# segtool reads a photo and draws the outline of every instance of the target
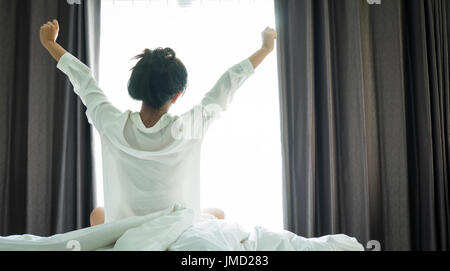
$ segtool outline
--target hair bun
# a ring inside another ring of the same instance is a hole
[[[167,57],[172,60],[175,59],[176,55],[176,54],[174,50],[170,48],[165,48],[164,51],[165,52]]]
[[[153,50],[147,49],[144,50],[144,51],[142,55],[140,55],[144,58],[144,62],[148,62],[147,63],[156,61],[160,62],[164,62],[168,60],[173,60],[176,58],[176,54],[174,50],[170,48],[163,48],[159,47]]]
[[[170,48],[165,48],[159,47],[152,50],[146,49],[139,55],[133,58],[139,60],[136,65],[132,68],[132,74],[128,82],[128,91],[130,96],[136,100],[142,101],[147,105],[156,109],[160,108],[177,93],[184,91],[187,85],[187,71],[183,63],[177,58],[174,50]]]

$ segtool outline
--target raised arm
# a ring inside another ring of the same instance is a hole
[[[277,34],[274,29],[267,27],[262,33],[263,46],[259,49],[248,58],[228,69],[219,79],[211,90],[205,95],[200,104],[184,114],[179,120],[180,124],[183,123],[192,124],[193,121],[198,128],[191,129],[193,138],[202,138],[213,120],[217,119],[221,112],[226,110],[233,99],[235,93],[249,77],[253,74],[255,70],[262,62],[274,49],[274,41],[277,37]]]
[[[40,39],[43,46],[47,49],[50,54],[57,62],[57,68],[67,75],[74,88],[74,92],[78,95],[83,103],[86,107],[86,114],[90,123],[94,125],[101,134],[106,133],[107,127],[113,126],[116,121],[122,112],[121,112],[109,103],[107,98],[99,87],[92,74],[91,69],[75,57],[69,53],[61,46],[56,41],[59,30],[59,25],[57,19],[51,22],[49,21],[40,28]]]
[[[233,97],[235,92],[246,80],[249,76],[253,74],[255,70],[262,62],[274,49],[274,41],[277,37],[277,33],[274,29],[267,27],[262,33],[262,47],[259,49],[248,58],[235,65],[226,71],[219,79],[215,85],[205,96],[202,101],[202,106],[212,105],[210,104],[217,105],[225,111]]]
[[[57,20],[56,19],[51,22],[49,21],[45,24],[41,26],[40,31],[40,40],[42,44],[56,61],[58,62],[63,55],[67,52],[65,49],[56,42],[58,36],[59,30],[59,24]]]
[[[274,48],[275,40],[277,38],[277,34],[275,30],[271,28],[267,27],[262,33],[262,37],[263,43],[262,47],[252,55],[248,58],[252,63],[254,68],[256,69],[266,57],[266,56],[272,52]]]

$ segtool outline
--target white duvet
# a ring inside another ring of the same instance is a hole
[[[0,250],[81,250],[85,251],[94,250],[138,250],[205,251],[255,251],[298,250],[364,250],[363,246],[354,238],[342,234],[336,235],[330,235],[318,238],[304,238],[285,230],[274,232],[258,226],[254,227],[250,232],[245,230],[236,223],[206,217],[198,223],[193,224],[194,215],[192,210],[176,206],[146,216],[132,217],[105,224],[47,237],[41,237],[33,235],[16,235],[0,237]]]

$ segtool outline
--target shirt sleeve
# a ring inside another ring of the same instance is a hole
[[[237,89],[239,89],[242,85],[254,72],[253,64],[251,63],[249,59],[245,59],[245,60],[235,65],[226,71],[220,78],[215,85],[204,97],[201,102],[202,106],[206,107],[209,105],[219,105],[223,112],[226,110],[232,101],[234,95]]]
[[[227,110],[233,99],[235,93],[255,71],[253,65],[249,59],[246,59],[228,69],[219,79],[211,90],[205,95],[201,101],[201,103],[195,106],[189,111],[182,115],[182,116],[179,120],[178,128],[180,125],[187,126],[187,133],[192,137],[198,139],[202,138],[204,134],[208,129],[213,121],[218,118],[223,111]]]
[[[92,70],[74,56],[67,52],[60,59],[57,64],[57,68],[67,75],[74,88],[74,92],[80,97],[82,102],[87,107],[86,114],[89,122],[94,125],[101,135],[104,133],[108,125],[113,123],[115,119],[121,115],[121,112],[112,105],[99,87],[92,74]]]

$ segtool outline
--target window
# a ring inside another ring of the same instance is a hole
[[[247,1],[239,0],[208,1],[178,0],[146,1],[102,0],[102,12],[101,47],[99,84],[113,104],[121,110],[140,111],[140,104],[129,97],[126,89],[131,67],[136,63],[131,58],[141,52],[144,48],[171,47],[187,67],[189,75],[187,92],[171,109],[171,114],[180,114],[188,110],[195,104],[199,103],[202,97],[228,68],[248,57],[261,46],[261,32],[267,26],[275,26],[273,1]],[[281,174],[281,153],[276,53],[274,51],[236,94],[230,108],[210,129],[203,144],[201,167],[201,208],[216,207],[224,210],[228,219],[235,221],[247,228],[258,225],[276,229],[282,229]],[[95,148],[97,180],[98,205],[103,205],[103,197],[101,161],[101,152],[98,134],[95,134]]]

